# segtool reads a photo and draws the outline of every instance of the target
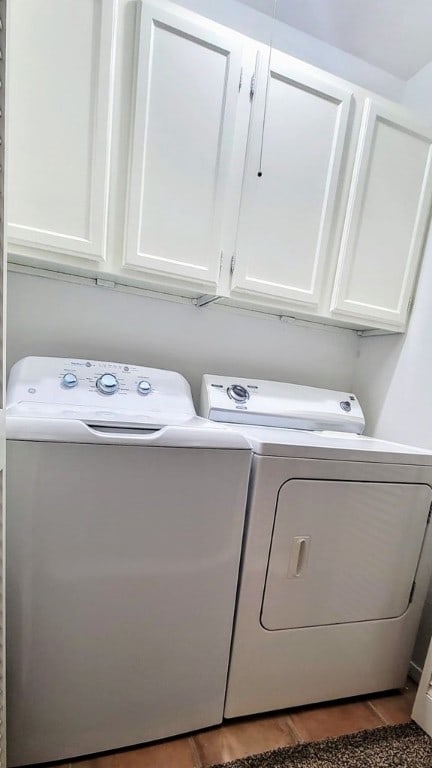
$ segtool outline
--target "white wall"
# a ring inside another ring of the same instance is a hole
[[[405,85],[404,81],[362,60],[281,22],[276,21],[274,27],[274,46],[279,49],[363,87],[374,91],[388,98],[398,101],[402,99]],[[236,30],[256,40],[268,44],[270,39],[272,21],[270,16],[261,13],[235,0],[178,0],[178,4]]]
[[[139,295],[117,292],[106,288],[68,283],[64,281],[11,272],[8,278],[8,329],[7,352],[8,367],[25,355],[70,356],[127,362],[178,370],[190,381],[195,395],[199,394],[201,375],[205,373],[258,377],[326,387],[350,390],[357,346],[357,337],[352,331],[337,329],[320,329],[283,323],[276,318],[268,318],[214,306],[198,309],[192,305],[152,299]]]
[[[364,407],[369,432],[380,438],[413,444],[432,450],[432,227],[426,242],[424,259],[419,281],[417,295],[406,335],[365,338],[361,340],[358,360],[355,369],[353,387]],[[423,69],[407,83],[403,101],[420,113],[427,122],[432,123],[432,63]],[[432,588],[431,584],[414,651],[414,662],[418,667],[422,667],[432,632]]]
[[[368,431],[379,438],[394,440],[432,449],[432,304],[431,297],[432,275],[432,236],[429,235],[415,301],[407,333],[402,335],[361,338],[359,355],[354,374],[354,387],[365,409]]]
[[[402,100],[408,107],[412,108],[421,113],[425,120],[432,124],[432,99],[431,95],[432,79],[432,61],[424,67],[406,83]]]
[[[401,336],[370,337],[361,340],[359,356],[355,367],[353,388],[363,405],[369,433],[378,437],[420,446],[432,450],[432,302],[431,298],[432,276],[432,233],[428,241],[416,299],[407,333]],[[413,654],[413,661],[417,668],[422,668],[432,633],[432,583],[429,590]]]

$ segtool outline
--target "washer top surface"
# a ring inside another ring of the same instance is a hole
[[[372,438],[361,434],[365,424],[362,409],[355,394],[260,380],[204,375],[202,383],[200,413],[206,417],[229,425],[232,430],[244,436],[255,454],[271,456],[405,464],[432,465],[432,452],[424,449]]]
[[[129,364],[65,358],[43,357],[27,357],[16,363],[11,370],[8,384],[6,410],[6,436],[10,439],[35,440],[52,440],[61,442],[146,443],[163,446],[229,447],[248,449],[249,445],[240,433],[198,417],[195,410],[188,381],[179,373]]]

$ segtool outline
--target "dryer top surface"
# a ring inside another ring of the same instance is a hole
[[[230,429],[241,433],[248,441],[254,453],[260,455],[302,458],[327,459],[349,461],[411,464],[432,466],[432,452],[425,449],[377,439],[362,435],[344,433],[332,431],[313,431],[230,424]]]

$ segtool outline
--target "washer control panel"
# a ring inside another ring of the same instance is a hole
[[[182,414],[192,418],[196,415],[189,386],[184,377],[175,372],[128,364],[79,359],[28,357],[15,364],[10,373],[8,388],[7,405],[26,403],[29,409],[37,411],[37,406],[44,404],[45,413],[48,405],[58,410],[58,406],[65,406],[64,415],[80,417],[84,408],[89,414],[93,412],[108,421],[118,419],[123,412],[145,415],[168,414]]]
[[[75,373],[65,373],[62,378],[61,382],[62,386],[63,386],[68,389],[72,388],[78,385],[78,379]]]
[[[96,387],[98,391],[102,394],[107,395],[112,395],[116,393],[119,388],[119,384],[118,380],[114,374],[108,373],[103,373],[96,381]]]
[[[137,386],[137,390],[140,395],[144,395],[145,396],[150,394],[152,390],[151,384],[150,381],[143,379],[138,382]]]
[[[287,383],[243,378],[229,378],[224,376],[204,375],[202,382],[200,410],[201,416],[222,422],[321,431],[327,430],[362,434],[365,426],[365,421],[361,407],[355,395],[349,393]]]

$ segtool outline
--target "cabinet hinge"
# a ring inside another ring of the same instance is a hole
[[[409,299],[407,307],[407,314],[410,315],[412,309],[414,298],[412,295]]]
[[[243,79],[243,68],[241,68],[240,72],[239,85],[238,87],[239,93],[242,87]]]
[[[233,254],[231,259],[230,272],[232,275],[234,272],[236,261],[236,256],[237,255]]]
[[[219,277],[220,275],[222,270],[223,260],[223,250],[221,250],[220,255],[220,260],[219,273]]]
[[[409,605],[412,601],[415,590],[416,584],[415,580],[414,580],[412,585],[409,597]]]
[[[256,82],[256,78],[255,74],[256,73],[252,74],[250,85],[250,91],[249,96],[250,94],[250,100],[252,100],[254,96],[255,92]]]

